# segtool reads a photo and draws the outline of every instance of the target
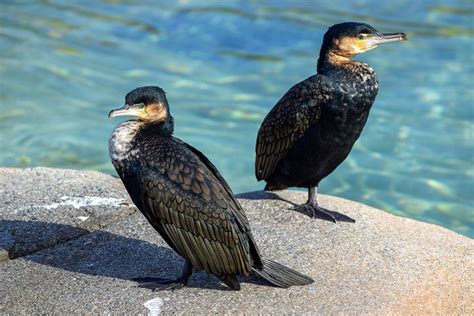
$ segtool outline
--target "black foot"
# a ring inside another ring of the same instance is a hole
[[[338,221],[350,222],[355,223],[355,220],[345,215],[341,214],[337,212],[330,211],[319,206],[315,206],[308,204],[310,203],[306,203],[297,206],[293,209],[307,215],[313,218],[317,218],[333,222],[334,224]]]
[[[143,278],[133,278],[132,280],[139,283],[138,287],[150,289],[154,291],[173,290],[172,291],[180,289],[186,285],[188,281],[179,278],[175,280],[166,279],[158,278],[145,277]]]

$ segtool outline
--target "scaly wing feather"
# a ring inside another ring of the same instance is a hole
[[[315,123],[319,119],[321,112],[321,106],[324,101],[328,99],[327,86],[321,76],[317,75],[309,78],[293,86],[277,103],[264,119],[258,132],[256,146],[256,157],[255,170],[257,180],[267,179],[274,171],[278,163],[288,152],[296,141],[302,137],[311,124]]]
[[[209,272],[217,275],[228,274],[238,274],[249,275],[251,271],[252,260],[250,243],[252,239],[248,221],[239,204],[235,200],[229,187],[212,164],[192,151],[189,146],[176,139],[172,138],[173,146],[161,143],[155,145],[164,148],[160,151],[160,159],[154,159],[145,166],[141,166],[139,180],[143,199],[142,204],[146,212],[152,215],[146,217],[151,221],[157,221],[154,226],[159,226],[158,232],[166,235],[166,240],[182,256],[188,258],[197,270],[204,269]]]

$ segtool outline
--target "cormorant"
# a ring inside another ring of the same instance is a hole
[[[312,76],[290,88],[267,115],[262,123],[257,135],[255,171],[257,180],[266,180],[265,190],[279,190],[291,187],[302,187],[308,189],[308,201],[295,209],[308,213],[336,222],[336,218],[327,210],[319,206],[316,198],[317,188],[321,180],[334,171],[336,167],[345,160],[362,131],[378,91],[378,84],[375,72],[369,65],[350,59],[356,55],[375,48],[379,44],[408,39],[404,33],[389,33],[383,34],[368,24],[351,22],[332,25],[325,33],[317,66],[317,74]]]
[[[282,265],[261,257],[244,211],[228,185],[214,165],[199,151],[188,144],[172,136],[173,130],[173,121],[164,91],[157,86],[148,86],[134,89],[126,95],[124,107],[109,112],[109,118],[128,114],[137,118],[123,122],[116,127],[109,140],[109,155],[133,202],[172,249],[185,259],[182,274],[175,280],[167,280],[156,278],[136,278],[140,286],[156,290],[181,288],[185,285],[193,270],[204,270],[215,275],[233,290],[240,290],[240,284],[235,275],[257,275],[278,287],[286,288],[293,285],[304,285],[312,283],[312,279]]]

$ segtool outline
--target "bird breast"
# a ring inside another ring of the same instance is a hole
[[[339,87],[339,92],[345,106],[349,106],[351,110],[357,112],[361,111],[364,112],[370,109],[374,101],[378,91],[378,84],[376,75],[373,69],[365,63],[358,62],[354,62],[354,67],[351,71],[347,72],[347,76],[342,81]]]
[[[126,121],[118,125],[113,132],[109,140],[109,156],[113,161],[118,162],[128,159],[132,155],[137,154],[135,153],[139,150],[133,147],[135,137],[136,137],[140,128],[140,122],[134,120]]]

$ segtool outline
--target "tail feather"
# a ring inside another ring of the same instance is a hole
[[[271,260],[266,259],[262,259],[263,264],[263,268],[259,269],[254,267],[252,269],[255,274],[261,277],[277,287],[286,288],[293,286],[300,286],[310,284],[315,281],[311,278]]]

